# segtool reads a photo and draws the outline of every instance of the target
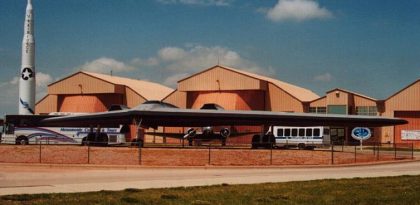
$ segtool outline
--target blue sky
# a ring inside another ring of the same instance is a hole
[[[217,64],[218,58],[221,64],[266,75],[310,89],[322,96],[326,91],[339,87],[383,100],[420,77],[420,4],[420,0],[406,0],[402,1],[388,0],[255,0],[251,1],[227,0],[33,0],[35,15],[36,61],[37,77],[37,99],[44,97],[47,84],[82,69],[97,72],[108,73],[112,70],[115,75],[154,81],[174,87],[179,79]],[[0,0],[0,110],[1,114],[17,112],[17,76],[20,69],[21,47],[26,0]]]

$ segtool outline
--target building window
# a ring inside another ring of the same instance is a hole
[[[356,106],[356,115],[363,115],[376,116],[377,114],[377,107],[375,106]]]
[[[344,115],[348,114],[347,106],[345,105],[328,105],[328,114],[344,114]]]
[[[309,113],[313,113],[326,114],[326,107],[309,107]]]

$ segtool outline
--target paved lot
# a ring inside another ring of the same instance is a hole
[[[31,193],[85,192],[89,191],[110,190],[121,190],[127,188],[137,188],[141,189],[148,188],[211,185],[224,183],[233,184],[245,184],[269,182],[279,182],[324,179],[331,179],[361,177],[395,176],[402,175],[420,175],[420,161],[415,162],[354,166],[332,167],[268,168],[215,168],[211,167],[189,168],[149,168],[127,167],[101,167],[75,166],[71,167],[63,166],[55,166],[2,164],[0,167],[0,195]]]

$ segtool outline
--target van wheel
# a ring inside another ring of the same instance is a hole
[[[16,140],[16,144],[19,145],[25,145],[29,144],[28,138],[25,136],[19,136]]]
[[[252,145],[252,149],[257,149],[259,147],[260,143],[260,135],[254,135],[252,138],[252,142],[251,143]]]
[[[300,150],[305,149],[305,144],[301,143],[299,144],[298,145],[298,149],[302,149]]]

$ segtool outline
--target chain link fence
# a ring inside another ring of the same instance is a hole
[[[200,146],[188,146],[180,144],[175,145],[155,144],[141,144],[137,142],[133,142],[125,144],[109,146],[105,143],[91,142],[87,142],[85,146],[77,145],[65,145],[51,144],[47,141],[40,141],[36,144],[23,145],[5,144],[0,144],[0,162],[5,163],[35,163],[58,164],[90,164],[113,165],[133,165],[156,166],[271,166],[294,165],[329,165],[363,163],[369,163],[383,161],[408,160],[414,160],[416,151],[413,144],[403,143],[388,144],[374,143],[364,144],[362,148],[359,144],[347,145],[326,145],[320,148],[311,149],[283,148],[276,148],[271,144],[267,144],[267,148],[261,149],[251,149],[250,145],[234,146],[226,146],[207,144],[203,144]]]

